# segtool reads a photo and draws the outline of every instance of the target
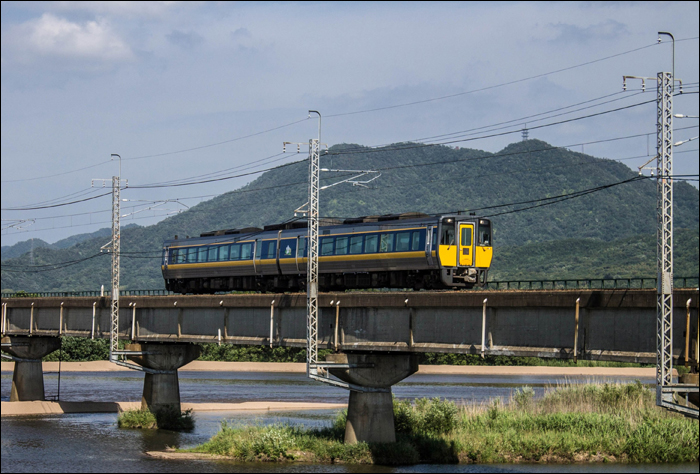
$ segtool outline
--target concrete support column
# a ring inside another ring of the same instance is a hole
[[[161,408],[175,408],[177,412],[181,410],[177,369],[185,365],[198,357],[200,353],[200,346],[188,344],[169,344],[145,343],[143,344],[129,344],[124,348],[128,351],[144,352],[142,355],[133,355],[127,356],[131,361],[155,372],[146,372],[142,400],[142,408],[155,411]]]
[[[360,392],[350,391],[345,437],[345,444],[354,444],[360,442],[390,443],[396,441],[391,386],[418,371],[418,355],[408,353],[386,353],[382,354],[360,353],[343,353],[326,356],[326,362],[348,364],[352,367],[348,369],[331,369],[331,374],[346,382],[367,388],[372,391]]]
[[[53,337],[6,336],[2,338],[2,350],[15,357],[15,362],[11,392],[10,401],[29,401],[44,400],[45,395],[43,378],[42,361],[43,357],[60,348],[61,343],[59,338]]]

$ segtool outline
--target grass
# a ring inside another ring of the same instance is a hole
[[[332,425],[324,428],[311,429],[283,424],[236,426],[224,422],[219,432],[206,443],[186,451],[221,455],[242,461],[299,461],[321,463],[349,463],[395,465],[421,463],[487,463],[542,462],[550,463],[595,462],[661,463],[698,461],[698,422],[656,407],[653,392],[638,382],[630,384],[610,384],[562,385],[549,389],[543,398],[535,401],[533,389],[526,387],[516,391],[506,406],[497,399],[489,404],[460,407],[449,401],[436,399],[419,399],[413,403],[403,400],[394,400],[394,411],[397,442],[390,444],[363,444],[347,445],[343,444],[346,412],[340,412]]]
[[[142,429],[164,429],[174,431],[192,431],[194,428],[194,420],[191,409],[181,412],[175,408],[167,407],[152,411],[148,409],[129,410],[124,412],[119,415],[117,422],[119,428]]]

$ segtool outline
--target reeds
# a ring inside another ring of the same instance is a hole
[[[346,412],[340,412],[330,426],[319,430],[287,425],[233,426],[224,422],[220,431],[208,442],[189,451],[217,454],[244,461],[286,461],[364,463],[392,465],[422,462],[435,463],[494,463],[527,462],[559,463],[609,461],[616,462],[698,462],[698,422],[656,407],[653,392],[638,382],[629,384],[590,383],[586,384],[565,383],[548,389],[541,399],[535,399],[534,390],[528,387],[516,390],[505,405],[498,398],[486,404],[458,406],[451,401],[435,399],[394,400],[394,412],[397,442],[390,444],[367,444],[345,445],[343,441]]]

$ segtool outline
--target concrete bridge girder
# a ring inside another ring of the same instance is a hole
[[[580,298],[580,321],[578,335],[578,358],[587,359],[656,362],[656,290],[568,290],[546,291],[524,291],[348,293],[319,295],[319,347],[394,352],[429,352],[480,353],[482,334],[482,300],[488,296],[486,312],[486,354],[573,358],[575,301]],[[164,297],[123,297],[120,315],[120,337],[141,342],[206,342],[255,345],[259,344],[295,347],[306,347],[306,295],[259,295],[172,296]],[[3,321],[3,332],[14,335],[109,337],[109,300],[97,298],[6,298],[6,316]],[[698,297],[696,290],[674,290],[674,346],[679,356],[684,345],[685,300]],[[697,337],[697,307],[691,307],[691,335]],[[337,329],[334,308],[329,302],[341,300]]]

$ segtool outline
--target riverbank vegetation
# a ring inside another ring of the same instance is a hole
[[[424,463],[506,463],[529,462],[552,463],[596,462],[658,463],[698,462],[698,422],[656,407],[653,392],[639,383],[622,385],[606,384],[566,385],[550,389],[541,399],[535,400],[533,389],[526,387],[517,391],[505,405],[496,400],[486,405],[458,406],[449,401],[421,399],[414,402],[394,400],[394,411],[397,442],[390,444],[366,444],[347,445],[343,443],[346,412],[341,412],[331,426],[315,429],[279,424],[264,426],[239,426],[223,423],[220,431],[209,441],[197,447],[184,451],[224,456],[241,461],[282,461],[366,463],[389,465]]]
[[[194,420],[191,409],[182,412],[173,408],[165,407],[153,411],[146,409],[129,410],[122,413],[118,416],[117,422],[118,428],[137,429],[163,429],[175,431],[192,431],[194,428]]]

